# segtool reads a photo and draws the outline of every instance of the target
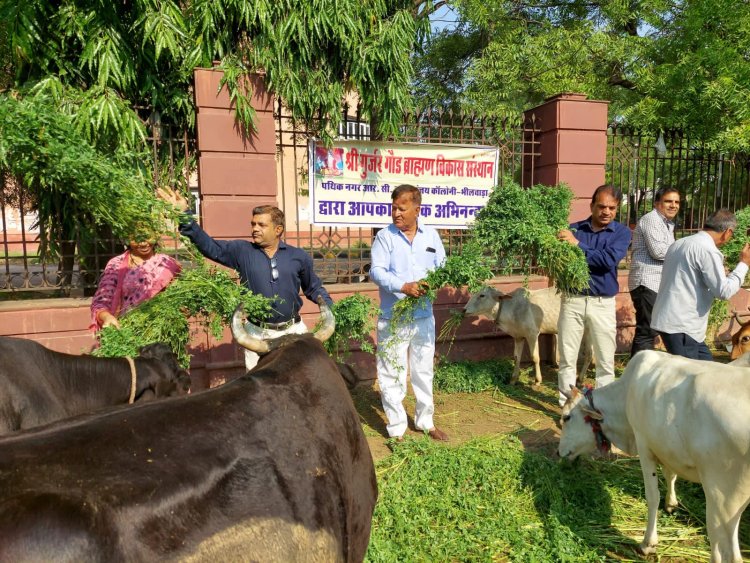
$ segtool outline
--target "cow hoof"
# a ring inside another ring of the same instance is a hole
[[[654,545],[648,545],[640,544],[637,549],[637,550],[640,554],[645,556],[647,555],[654,554],[656,551],[656,546]]]
[[[540,382],[536,382],[532,384],[531,389],[535,391],[540,391],[541,389],[541,384]]]
[[[667,504],[665,504],[665,511],[667,514],[671,514],[677,509],[677,505]]]

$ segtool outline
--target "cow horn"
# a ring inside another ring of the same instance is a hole
[[[318,323],[318,327],[314,332],[315,338],[322,342],[327,341],[335,331],[335,318],[331,310],[323,298],[319,296],[317,300],[320,308],[320,322]]]
[[[261,339],[255,338],[248,334],[244,327],[245,321],[244,308],[242,303],[240,302],[235,310],[232,318],[231,331],[236,342],[241,346],[260,355],[268,353],[270,350],[268,343]]]
[[[600,421],[604,419],[603,415],[598,411],[587,408],[582,406],[581,408],[582,412],[591,417],[592,419]]]

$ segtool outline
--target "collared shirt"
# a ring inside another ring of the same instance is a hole
[[[603,297],[613,297],[619,292],[617,273],[618,263],[625,257],[631,238],[631,233],[629,228],[615,221],[611,221],[606,227],[599,231],[594,232],[591,221],[592,217],[588,219],[571,224],[570,229],[579,243],[579,247],[584,253],[589,268],[590,278],[589,289],[580,293],[581,295]]]
[[[315,303],[320,295],[331,306],[332,300],[314,271],[312,258],[304,251],[280,241],[278,249],[274,256],[279,274],[277,280],[273,281],[272,274],[271,259],[259,245],[243,240],[216,240],[209,236],[193,219],[179,226],[180,233],[188,237],[205,257],[238,271],[241,283],[254,293],[262,295],[272,300],[272,312],[269,318],[260,320],[272,323],[286,322],[295,317],[302,307],[302,300],[299,294],[301,288],[307,298]]]
[[[653,210],[641,217],[633,233],[631,261],[628,279],[628,287],[631,292],[639,286],[644,286],[657,293],[661,278],[663,262],[668,249],[674,242],[674,222],[662,215],[657,209]]]
[[[396,226],[392,224],[379,231],[374,240],[371,251],[371,265],[370,278],[379,288],[381,318],[389,319],[394,304],[406,296],[400,291],[404,284],[424,279],[429,271],[434,270],[444,262],[445,252],[443,244],[437,231],[431,227],[418,225],[416,235],[411,243]],[[414,313],[414,319],[432,316],[432,303],[426,298],[422,298]]]
[[[695,234],[676,241],[669,249],[665,258],[661,281],[652,313],[651,328],[668,334],[685,333],[698,342],[705,341],[709,313],[714,298],[727,300],[740,289],[749,267],[741,261],[729,275],[725,275],[724,258],[711,237],[707,232],[701,231]]]

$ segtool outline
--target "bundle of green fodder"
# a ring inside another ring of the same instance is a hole
[[[484,282],[493,277],[493,272],[491,266],[494,260],[486,254],[477,241],[470,239],[463,245],[460,251],[448,256],[441,266],[429,272],[425,279],[426,297],[418,298],[408,296],[395,303],[392,313],[392,326],[399,326],[411,322],[415,308],[419,305],[420,300],[426,298],[433,302],[436,298],[438,290],[447,287],[459,289],[466,286],[470,292],[478,290]]]
[[[721,251],[725,257],[725,263],[728,268],[733,269],[738,263],[740,258],[740,254],[744,245],[750,242],[750,236],[748,236],[748,229],[750,229],[750,207],[746,207],[736,212],[737,222],[733,237],[728,243],[721,247]],[[708,325],[708,335],[707,342],[713,343],[721,326],[730,317],[730,309],[729,304],[726,300],[715,299],[709,314]],[[745,286],[750,285],[750,279],[745,278]]]
[[[748,229],[750,229],[750,206],[742,209],[736,212],[737,221],[737,225],[735,229],[733,238],[726,244],[722,246],[721,250],[725,257],[727,266],[732,269],[736,266],[739,261],[741,251],[745,244],[750,243],[750,236],[748,236]]]
[[[551,278],[561,292],[576,292],[588,288],[589,278],[588,267],[583,253],[577,246],[558,240],[557,234],[570,226],[568,221],[573,194],[569,187],[563,184],[552,187],[539,185],[525,189],[507,179],[504,185],[495,187],[486,206],[478,214],[471,232],[473,239],[484,249],[494,254],[498,259],[499,274],[508,274],[520,271],[527,276],[536,269]]]
[[[349,346],[352,341],[357,343],[362,351],[374,354],[374,348],[369,338],[375,327],[376,319],[380,309],[372,298],[361,294],[354,294],[334,303],[332,310],[335,320],[335,330],[331,337],[324,343],[326,350],[333,359],[338,362],[344,361],[350,355]]]
[[[108,357],[135,356],[139,348],[151,343],[160,342],[167,344],[177,356],[183,367],[188,367],[190,359],[186,349],[191,335],[189,319],[197,320],[200,327],[208,329],[215,338],[220,338],[223,328],[230,325],[233,313],[237,305],[242,301],[246,315],[256,318],[266,318],[271,310],[270,301],[265,297],[251,293],[225,271],[208,266],[204,260],[198,259],[197,266],[184,270],[165,290],[129,311],[119,319],[121,328],[108,327],[99,332],[101,346],[93,352],[98,356]]]

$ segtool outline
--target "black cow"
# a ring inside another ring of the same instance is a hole
[[[138,561],[165,560],[196,561],[362,561],[367,547],[377,490],[372,458],[350,395],[336,367],[314,335],[297,335],[282,339],[283,347],[272,347],[253,371],[220,387],[197,394],[81,417],[0,440],[0,561]]]
[[[130,364],[125,358],[103,358],[65,354],[50,350],[35,341],[0,336],[0,435],[37,426],[112,405],[127,403],[133,390]],[[187,393],[191,381],[186,371],[179,366],[176,357],[167,345],[158,343],[143,347],[134,361],[136,372],[134,400],[146,400]]]

